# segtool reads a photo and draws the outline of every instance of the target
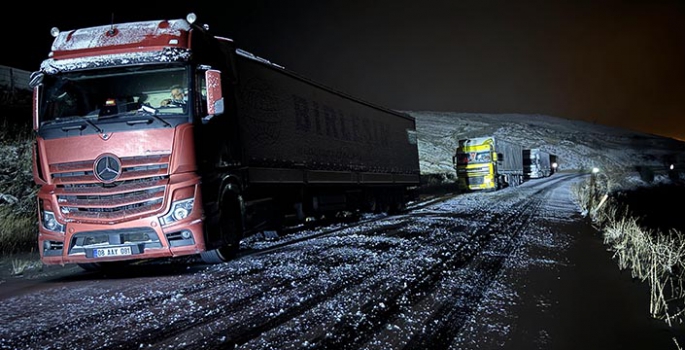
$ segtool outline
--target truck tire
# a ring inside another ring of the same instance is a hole
[[[377,197],[376,199],[376,194],[372,191],[367,191],[364,196],[364,197],[361,209],[363,212],[372,213],[377,213],[378,211],[378,206],[379,208]]]
[[[385,195],[381,195],[380,200],[378,207],[378,212],[382,214],[390,214],[392,209],[392,200],[391,196],[384,194]]]
[[[393,190],[391,196],[390,202],[391,206],[388,212],[388,214],[392,215],[396,215],[400,213],[406,209],[405,194],[402,190]]]
[[[212,250],[201,252],[200,255],[203,261],[208,264],[216,264],[225,262],[235,258],[239,250],[240,238],[240,229],[239,218],[242,217],[241,201],[240,196],[230,191],[225,191],[220,205],[219,222],[218,224],[224,244],[220,247]]]
[[[204,251],[200,253],[202,259],[204,263],[209,264],[217,264],[225,262],[229,260],[231,260],[221,252],[222,248],[218,248],[208,251]]]

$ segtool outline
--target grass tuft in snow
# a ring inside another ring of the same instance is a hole
[[[16,276],[21,275],[30,270],[40,270],[43,266],[41,261],[14,258],[16,259],[12,259],[12,274]]]

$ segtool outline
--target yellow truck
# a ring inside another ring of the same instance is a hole
[[[523,151],[522,146],[493,136],[482,137],[463,139],[459,140],[453,160],[460,190],[466,191],[477,190],[497,190],[508,186],[515,187],[524,182]]]

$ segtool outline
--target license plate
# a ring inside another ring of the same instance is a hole
[[[122,247],[102,248],[94,249],[93,254],[94,258],[108,257],[115,256],[122,256],[131,255],[132,253],[131,247],[127,246]]]

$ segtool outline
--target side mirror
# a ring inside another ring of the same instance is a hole
[[[222,93],[221,76],[221,72],[217,70],[207,70],[205,73],[205,78],[207,95],[208,113],[207,119],[211,119],[211,117],[225,113],[224,112],[224,99]]]

